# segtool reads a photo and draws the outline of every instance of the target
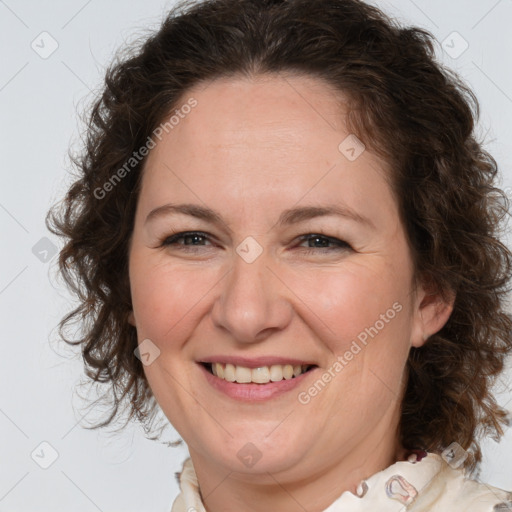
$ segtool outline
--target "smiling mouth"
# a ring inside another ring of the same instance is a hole
[[[269,366],[263,366],[256,368],[250,368],[238,365],[218,363],[201,363],[206,369],[210,373],[219,378],[228,382],[234,382],[242,384],[254,383],[259,384],[267,384],[271,382],[276,382],[293,379],[316,368],[316,365],[294,365],[288,364],[282,365],[278,364]]]

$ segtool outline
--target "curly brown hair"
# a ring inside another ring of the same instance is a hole
[[[412,348],[408,360],[408,380],[401,412],[400,433],[404,447],[441,451],[455,441],[473,454],[464,464],[473,471],[481,460],[480,438],[485,434],[500,438],[508,418],[492,394],[492,384],[503,369],[505,356],[512,351],[512,318],[504,307],[511,275],[511,252],[499,239],[502,221],[508,210],[508,199],[496,185],[497,163],[474,136],[479,107],[473,92],[453,72],[436,62],[434,36],[421,28],[400,26],[377,9],[358,0],[210,0],[199,2],[182,2],[173,8],[159,29],[123,58],[118,55],[107,71],[101,96],[95,99],[86,128],[86,147],[72,160],[79,173],[63,201],[49,210],[46,222],[51,231],[67,239],[59,258],[59,270],[80,304],[60,321],[59,330],[65,342],[80,345],[87,377],[108,387],[103,396],[111,406],[109,417],[93,428],[106,426],[118,415],[121,404],[127,404],[128,420],[153,418],[157,406],[138,358],[133,355],[137,344],[136,330],[127,320],[132,307],[128,274],[128,249],[145,158],[141,158],[126,172],[126,163],[148,141],[156,127],[174,110],[189,89],[199,83],[222,77],[251,76],[289,71],[322,79],[349,98],[349,128],[371,149],[391,163],[392,174],[389,178],[411,248],[416,278],[432,284],[445,297],[455,293],[454,309],[447,323],[420,348]],[[81,325],[83,336],[70,340],[63,330],[76,321]],[[123,177],[107,190],[104,186],[125,165]]]

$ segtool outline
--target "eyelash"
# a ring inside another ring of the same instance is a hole
[[[342,240],[319,233],[310,233],[299,237],[300,243],[312,239],[322,239],[338,245],[334,247],[313,247],[303,248],[307,254],[315,252],[328,252],[353,249],[348,243]],[[187,231],[183,232],[177,233],[166,238],[162,241],[160,247],[164,247],[173,245],[177,247],[181,250],[196,252],[194,248],[203,247],[200,245],[193,245],[189,246],[175,243],[179,240],[182,240],[186,238],[196,236],[208,239],[208,234],[196,231]]]

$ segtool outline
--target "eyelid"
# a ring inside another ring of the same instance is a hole
[[[170,245],[169,240],[175,241],[189,236],[198,236],[202,237],[211,241],[214,237],[208,233],[201,231],[196,231],[192,230],[190,231],[177,231],[165,236],[161,241],[159,245],[164,247]],[[181,245],[184,247],[201,247],[199,246],[189,246]]]
[[[312,232],[304,235],[299,236],[299,240],[302,244],[302,242],[312,238],[322,238],[326,239],[329,243],[334,244],[334,246],[328,247],[299,247],[299,249],[302,249],[306,252],[334,252],[338,251],[347,250],[353,251],[352,247],[349,243],[342,239],[324,234],[316,232]]]
[[[328,247],[297,247],[307,252],[333,252],[337,250],[353,250],[352,246],[349,243],[342,239],[328,235],[320,231],[307,233],[294,238],[292,242],[296,240],[301,243],[313,238],[322,238],[335,245]],[[160,241],[159,247],[177,246],[181,249],[194,251],[198,248],[203,247],[212,247],[208,245],[194,245],[176,244],[175,242],[191,236],[198,236],[206,240],[211,242],[215,240],[215,237],[206,232],[200,231],[194,231],[178,231],[168,235]]]

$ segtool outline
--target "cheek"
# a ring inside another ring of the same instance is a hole
[[[199,312],[215,280],[205,271],[188,267],[177,268],[164,265],[139,265],[135,260],[131,266],[130,278],[133,306],[139,339],[149,338],[161,348],[171,349],[176,347],[170,341],[183,339],[188,331],[192,320]]]
[[[336,376],[333,388],[334,395],[323,397],[327,401],[333,399],[337,404],[340,400],[337,396],[342,396],[347,405],[359,411],[359,406],[379,397],[380,407],[385,408],[399,396],[402,383],[402,377],[410,345],[411,317],[410,303],[407,299],[409,292],[407,276],[399,275],[377,261],[367,265],[347,265],[341,272],[318,273],[308,281],[301,298],[314,314],[304,309],[304,314],[308,316],[308,323],[330,355],[326,365]],[[337,360],[338,366],[333,366]]]
[[[325,339],[330,339],[332,347],[338,353],[345,350],[352,340],[369,338],[377,330],[379,335],[393,331],[400,331],[406,316],[404,300],[408,292],[404,278],[391,278],[394,273],[378,271],[377,264],[364,265],[348,265],[337,272],[331,269],[313,274],[303,282],[302,291],[300,297],[316,316],[315,324],[318,324],[319,332],[325,332]]]

